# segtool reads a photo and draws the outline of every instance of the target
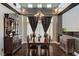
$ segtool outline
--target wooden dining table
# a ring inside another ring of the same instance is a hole
[[[28,46],[29,47],[32,45],[34,45],[38,46],[38,56],[40,56],[40,50],[42,45],[47,45],[48,47],[48,56],[50,56],[50,45],[52,44],[56,44],[54,43],[59,44],[59,43],[54,41],[52,42],[43,42],[35,41],[37,42],[29,41]],[[28,47],[28,55],[30,55],[30,50]]]
[[[33,45],[39,46],[38,47],[38,54],[40,57],[40,49],[42,45],[47,45],[48,47],[48,51],[49,49],[49,47],[50,43],[48,42],[41,42],[37,41],[35,42],[31,41],[28,43],[28,47],[29,47]],[[28,48],[28,55],[30,55],[30,49]],[[49,51],[48,54],[49,56]]]

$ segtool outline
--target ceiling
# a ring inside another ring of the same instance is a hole
[[[60,3],[20,3],[20,4],[22,8],[23,11],[24,9],[23,13],[26,15],[32,15],[36,14],[39,10],[46,15],[50,15],[54,14],[53,10],[58,7]]]

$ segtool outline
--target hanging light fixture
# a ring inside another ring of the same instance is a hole
[[[34,16],[40,18],[37,20],[40,20],[42,16],[43,18],[44,14],[39,10]]]

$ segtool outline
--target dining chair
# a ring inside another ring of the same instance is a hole
[[[41,56],[49,56],[49,42],[45,37],[44,42],[44,43],[45,44],[41,45],[41,51],[40,49]]]
[[[31,45],[29,41],[28,46],[28,55],[31,56],[32,55],[33,56],[37,56],[38,54],[38,47],[35,43],[35,41],[33,41]]]
[[[33,56],[38,56],[38,46],[34,44],[32,45],[30,45],[29,48],[30,49],[29,53]]]

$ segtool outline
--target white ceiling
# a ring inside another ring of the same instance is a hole
[[[32,5],[34,9],[35,8],[38,8],[38,5],[41,5],[43,9],[44,8],[47,8],[48,5],[51,5],[51,8],[59,7],[57,6],[61,3],[20,3],[22,7],[26,8],[30,8],[27,6]]]
[[[31,15],[33,15],[37,13],[39,9],[40,11],[41,9],[42,13],[44,13],[46,15],[50,15],[54,13],[52,12],[53,10],[54,9],[58,7],[60,3],[20,3],[20,4],[23,10],[24,9],[25,9],[24,14]]]

